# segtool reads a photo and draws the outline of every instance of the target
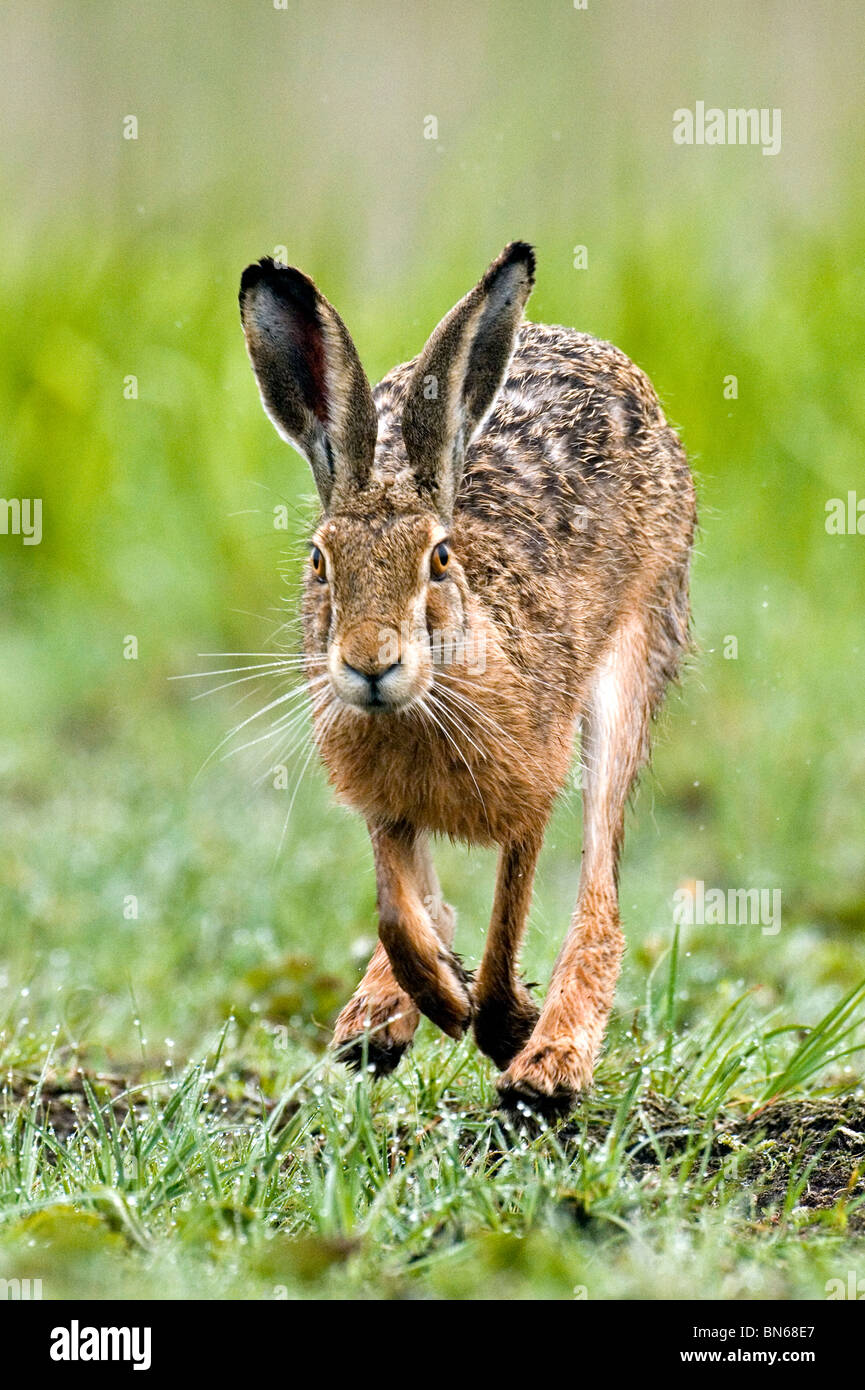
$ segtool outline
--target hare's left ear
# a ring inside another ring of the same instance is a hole
[[[440,515],[449,518],[463,472],[465,451],[489,411],[505,375],[526,302],[534,283],[535,258],[532,248],[524,242],[513,242],[504,249],[475,287],[450,312],[435,329],[418,360],[411,376],[402,421],[403,437],[419,490],[430,495]]]
[[[377,432],[377,414],[370,387],[350,335],[339,316],[306,275],[266,258],[243,271],[239,298],[246,343],[265,410],[281,436],[294,444],[309,462],[325,511],[330,509],[336,494],[344,495],[365,485],[371,471]]]

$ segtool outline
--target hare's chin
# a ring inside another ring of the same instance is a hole
[[[414,693],[392,698],[379,696],[371,699],[347,698],[337,691],[336,696],[338,704],[344,708],[355,712],[361,715],[374,716],[399,713],[407,710],[415,704],[419,697]]]
[[[417,683],[401,682],[397,688],[389,687],[388,681],[365,687],[356,682],[332,682],[331,694],[339,708],[367,716],[395,714],[409,710],[421,700],[425,692],[423,682]]]

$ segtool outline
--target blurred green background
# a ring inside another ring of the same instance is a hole
[[[271,651],[279,624],[294,611],[304,518],[312,514],[311,477],[262,414],[237,323],[236,290],[243,265],[278,248],[314,277],[348,322],[372,381],[420,347],[435,323],[512,237],[535,243],[540,267],[530,315],[612,339],[650,374],[698,475],[701,523],[692,585],[698,652],[658,729],[655,759],[632,814],[621,884],[630,947],[616,1013],[627,1020],[672,932],[671,895],[682,881],[783,890],[782,931],[767,937],[755,926],[695,927],[687,932],[684,1014],[745,983],[763,1005],[814,1019],[865,972],[865,730],[862,716],[865,537],[826,534],[825,501],[865,486],[861,422],[865,405],[865,200],[859,143],[864,12],[854,4],[657,2],[431,4],[184,3],[3,6],[0,53],[3,179],[0,374],[0,494],[44,499],[41,545],[0,534],[0,815],[3,827],[0,1021],[6,1043],[26,1052],[55,1028],[62,1042],[120,1059],[138,1053],[137,1017],[152,1049],[168,1057],[196,1050],[227,1016],[312,1020],[320,1038],[375,932],[373,877],[363,827],[335,806],[316,767],[308,767],[277,855],[289,794],[266,778],[268,747],[200,766],[267,683],[189,698],[217,681],[171,681],[172,676],[234,664],[202,653]],[[579,797],[569,792],[556,816],[543,861],[525,963],[531,978],[545,979],[570,915],[579,865]],[[673,111],[696,103],[782,109],[782,148],[674,146]],[[493,857],[442,847],[443,884],[461,912],[460,949],[475,960],[489,909]],[[274,505],[294,506],[289,534],[273,528]],[[128,635],[138,638],[138,660],[123,659]],[[587,247],[588,268],[574,269],[574,247]],[[137,117],[137,139],[124,139],[126,117]]]

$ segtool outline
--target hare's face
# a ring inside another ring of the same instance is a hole
[[[326,516],[314,538],[306,589],[306,634],[316,656],[326,659],[328,677],[337,700],[367,714],[394,712],[425,700],[440,666],[464,662],[474,648],[464,628],[469,595],[459,558],[451,553],[448,536],[469,445],[489,412],[504,378],[534,276],[534,254],[525,242],[509,244],[477,284],[438,325],[408,373],[400,403],[397,459],[387,429],[381,432],[377,406],[353,342],[341,318],[306,275],[267,258],[243,271],[240,294],[241,315],[249,353],[264,406],[280,434],[295,445],[309,462]]]
[[[446,529],[435,515],[420,512],[386,519],[335,514],[322,522],[313,539],[306,584],[307,632],[317,655],[324,657],[333,693],[342,703],[369,714],[395,712],[423,699],[433,684],[436,664],[462,641],[465,583],[463,572],[448,543]]]

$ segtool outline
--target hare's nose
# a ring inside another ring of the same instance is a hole
[[[399,638],[390,625],[378,620],[362,620],[341,634],[337,654],[342,662],[344,672],[348,675],[362,677],[373,686],[400,665],[402,654]]]
[[[365,663],[365,670],[344,660],[342,664],[344,676],[355,687],[351,697],[352,702],[368,709],[387,707],[390,703],[389,692],[381,687],[385,677],[400,667],[400,662],[372,667],[370,663]]]
[[[344,660],[343,665],[346,670],[365,679],[370,685],[374,689],[379,681],[400,666],[400,660],[385,666],[374,667],[368,662],[364,670]]]

